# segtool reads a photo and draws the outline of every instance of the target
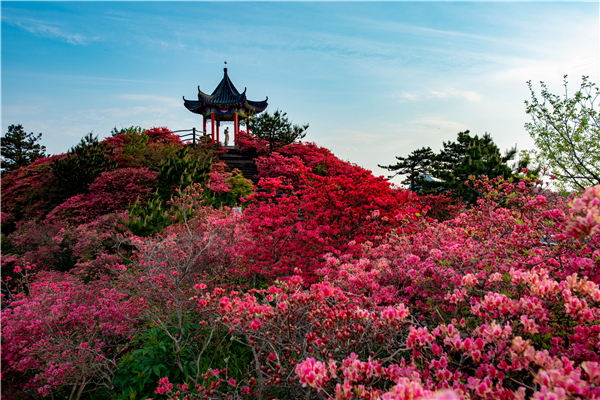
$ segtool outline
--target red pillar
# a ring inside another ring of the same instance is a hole
[[[234,141],[234,145],[237,145],[237,140],[239,129],[239,122],[238,115],[236,112],[234,115],[234,136],[235,134]]]
[[[217,129],[216,133],[217,133],[216,137],[216,141],[220,143],[220,134],[219,136],[220,130],[220,121],[217,121]]]
[[[215,112],[211,113],[211,131],[212,139],[214,142],[215,138],[215,117],[214,113]]]
[[[203,134],[201,135],[205,136],[207,132],[206,131],[206,115],[203,115]]]

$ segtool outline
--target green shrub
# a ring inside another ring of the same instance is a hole
[[[89,185],[103,172],[115,169],[118,166],[107,157],[106,150],[104,144],[99,142],[98,138],[89,133],[75,146],[69,150],[66,157],[62,159],[58,159],[52,163],[52,171],[57,179],[57,183],[61,188],[65,197],[66,198],[86,191]]]
[[[207,179],[207,175],[210,171],[213,159],[212,155],[201,148],[195,148],[190,146],[186,146],[178,150],[174,157],[169,158],[159,165],[158,188],[158,194],[159,198],[165,201],[170,199],[177,189],[183,189],[195,183],[205,183]]]
[[[178,367],[175,347],[172,340],[166,332],[159,328],[150,328],[138,337],[135,345],[136,349],[124,356],[119,365],[113,381],[117,390],[116,399],[123,400],[145,399],[156,396],[155,391],[158,380],[167,376],[171,382],[188,382],[198,379],[201,374],[207,372],[209,368],[228,369],[229,376],[239,380],[249,372],[252,358],[252,353],[250,348],[233,340],[226,331],[214,332],[210,343],[204,350],[202,356],[198,357],[205,344],[203,338],[211,333],[204,332],[198,323],[186,323],[183,329],[192,332],[198,332],[198,339],[188,347],[182,347],[179,357],[182,368]]]

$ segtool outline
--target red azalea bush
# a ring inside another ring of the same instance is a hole
[[[29,221],[18,224],[16,231],[8,235],[3,246],[9,249],[11,255],[5,255],[2,259],[2,267],[3,280],[14,278],[12,272],[15,267],[30,263],[36,265],[36,270],[47,270],[68,271],[75,267],[82,268],[87,271],[93,272],[98,269],[102,270],[104,265],[114,262],[121,257],[112,249],[116,242],[118,224],[127,215],[123,213],[113,213],[104,215],[89,223],[70,226],[59,222],[46,220],[41,222]]]
[[[351,175],[364,169],[349,162],[340,160],[328,149],[318,146],[314,143],[309,142],[291,143],[280,150],[280,152],[283,156],[290,157],[298,157],[305,165],[311,169],[313,173],[323,176]]]
[[[60,224],[48,222],[44,223],[33,220],[18,223],[15,231],[6,236],[3,242],[2,272],[3,280],[11,279],[11,273],[15,266],[20,266],[30,263],[37,265],[40,269],[47,270],[56,268],[61,271],[64,252],[65,249],[54,239],[63,227]]]
[[[145,130],[145,133],[149,138],[150,143],[155,143],[174,144],[181,145],[182,143],[181,138],[172,131],[165,127],[154,127]]]
[[[240,152],[247,154],[254,157],[259,156],[263,156],[269,153],[269,142],[265,140],[244,131],[238,131],[237,140],[237,145]]]
[[[292,183],[297,189],[298,180],[297,171],[300,166],[308,167],[311,172],[317,175],[324,176],[331,176],[352,175],[366,170],[360,167],[347,162],[343,161],[336,157],[327,149],[320,147],[313,143],[293,143],[282,147],[276,152],[257,158],[255,162],[259,171],[258,178],[278,178],[287,183]]]
[[[2,201],[2,228],[21,220],[38,220],[44,217],[47,213],[64,199],[58,189],[56,179],[52,173],[51,165],[53,161],[64,158],[66,154],[62,154],[38,159],[29,165],[7,173],[3,173],[1,181]]]
[[[408,191],[393,190],[384,179],[375,177],[365,170],[346,176],[323,177],[313,174],[305,168],[299,170],[300,189],[296,190],[291,186],[286,186],[278,179],[263,180],[262,185],[267,191],[254,195],[244,214],[249,234],[239,251],[247,274],[260,274],[271,279],[291,274],[297,268],[310,280],[314,278],[315,269],[324,266],[323,256],[328,252],[338,253],[351,252],[367,241],[378,242],[395,228],[410,229],[406,221],[414,216],[418,210],[411,208]],[[277,191],[289,193],[277,198]]]
[[[279,152],[274,152],[268,157],[260,157],[254,160],[259,172],[258,174],[258,178],[275,178],[280,180],[285,185],[291,185],[294,189],[298,189],[301,181],[299,172],[304,165],[304,163],[297,156],[289,157],[283,157]]]
[[[109,152],[111,160],[116,161],[120,167],[131,167],[150,166],[147,164],[157,164],[163,158],[171,154],[183,145],[180,137],[164,127],[145,130],[138,127],[132,127],[122,130],[103,140]]]
[[[102,173],[89,187],[88,193],[80,194],[72,197],[57,207],[48,215],[48,219],[54,221],[62,221],[72,224],[86,223],[106,214],[123,211],[137,200],[144,202],[148,200],[154,190],[153,186],[156,181],[158,174],[145,168],[121,168],[116,170]]]

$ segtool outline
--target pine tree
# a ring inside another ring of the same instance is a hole
[[[286,145],[292,143],[305,137],[309,124],[299,125],[292,124],[287,117],[287,113],[277,110],[272,114],[265,112],[250,120],[250,129],[251,133],[260,138],[269,141],[270,145],[270,151],[276,146]]]
[[[444,148],[436,158],[433,175],[441,181],[429,185],[430,187],[434,185],[438,187],[443,191],[450,191],[455,196],[460,197],[467,202],[473,204],[477,199],[477,193],[469,186],[464,183],[472,176],[479,178],[486,176],[490,178],[501,176],[506,179],[513,177],[513,172],[507,162],[513,160],[516,154],[516,148],[508,149],[503,157],[490,135],[486,132],[480,139],[477,135],[471,136],[468,131],[458,133],[456,142],[443,142]]]
[[[30,164],[39,158],[45,157],[45,147],[36,142],[40,141],[43,134],[34,135],[33,132],[29,133],[25,132],[23,126],[19,125],[10,125],[7,132],[0,142],[1,144],[2,168],[5,171],[10,171]]]
[[[116,163],[111,161],[107,155],[104,143],[100,143],[97,137],[90,133],[81,139],[80,143],[70,149],[66,158],[55,161],[52,165],[52,171],[56,177],[59,184],[63,189],[67,197],[85,192],[90,184],[103,172],[115,169],[117,167]]]
[[[430,147],[424,147],[414,151],[406,157],[397,156],[396,159],[399,161],[394,165],[385,166],[379,165],[380,168],[388,169],[388,170],[396,173],[388,177],[390,179],[398,175],[406,175],[406,177],[401,183],[409,186],[411,190],[415,191],[418,186],[417,181],[424,175],[430,175],[432,172],[432,167],[435,156]]]

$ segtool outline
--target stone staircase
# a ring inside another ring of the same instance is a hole
[[[231,170],[235,169],[239,169],[244,177],[245,178],[251,181],[256,185],[258,182],[258,178],[255,176],[258,174],[258,170],[254,162],[254,159],[248,156],[241,154],[237,148],[233,146],[228,146],[225,148],[229,151],[225,154],[220,156],[220,160],[226,164]]]

